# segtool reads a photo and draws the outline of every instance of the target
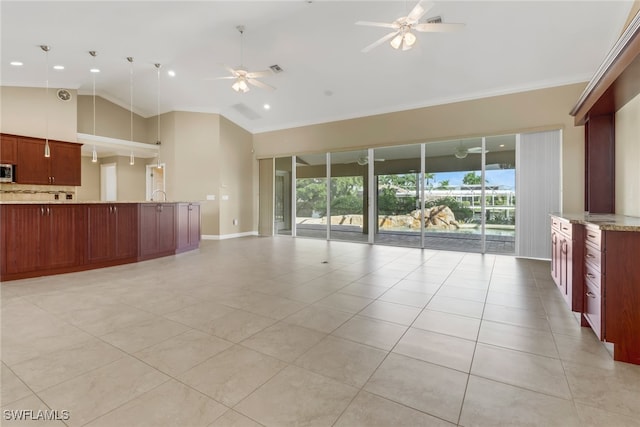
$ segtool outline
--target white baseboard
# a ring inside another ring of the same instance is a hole
[[[251,232],[236,233],[232,234],[218,235],[201,235],[201,239],[204,240],[224,240],[228,239],[244,237],[253,236],[258,236],[258,232],[256,231],[249,231]]]

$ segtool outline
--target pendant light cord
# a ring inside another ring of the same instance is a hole
[[[49,122],[49,106],[48,108],[49,100],[49,51],[48,47],[45,51],[46,63],[46,78],[45,82],[46,88],[46,95],[45,104],[46,114],[45,112],[46,118],[45,143],[48,144]]]
[[[133,59],[132,57],[128,57],[127,59],[130,63],[130,139],[132,143],[133,141]]]
[[[157,69],[157,116],[158,114],[157,123],[157,143],[161,143],[160,136],[160,69],[161,65],[159,64],[155,64],[155,65]]]

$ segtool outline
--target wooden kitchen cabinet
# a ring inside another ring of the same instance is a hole
[[[16,183],[22,184],[81,186],[81,144],[49,140],[51,157],[44,157],[45,140],[36,138],[18,137],[17,144]]]
[[[176,251],[177,253],[198,248],[200,241],[200,205],[196,203],[177,203],[177,223],[176,227],[177,231],[177,236]]]
[[[101,263],[107,265],[113,261],[121,262],[128,259],[133,262],[137,257],[138,251],[138,228],[137,205],[121,203],[105,204],[87,204],[87,263]]]
[[[3,279],[7,276],[18,275],[22,277],[37,276],[37,272],[41,270],[57,271],[80,265],[82,261],[82,245],[77,244],[84,239],[80,225],[84,224],[84,216],[83,211],[78,205],[48,204],[27,204],[23,205],[4,205],[1,210],[2,222],[2,242],[3,256],[2,271]]]
[[[573,311],[582,312],[583,305],[584,301],[582,297],[583,293],[582,272],[582,226],[572,224],[568,221],[558,217],[551,216],[551,239],[552,249],[551,272],[552,278],[558,287],[569,308]]]
[[[2,134],[0,141],[0,163],[7,164],[11,164],[15,165],[17,162],[17,137],[12,135],[8,135]]]
[[[176,207],[174,203],[141,203],[139,207],[139,259],[148,259],[167,255],[174,254],[176,249],[176,234],[175,230],[176,222]]]

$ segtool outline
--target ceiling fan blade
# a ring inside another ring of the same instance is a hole
[[[247,81],[249,83],[257,87],[264,89],[271,90],[275,90],[275,87],[269,85],[258,80],[252,78],[248,78]]]
[[[231,74],[235,77],[237,77],[237,71],[231,67],[225,64],[221,64],[223,68],[224,68]]]
[[[419,21],[434,4],[430,3],[425,4],[426,7],[423,7],[422,0],[420,0],[407,16],[406,20],[411,23]]]
[[[462,23],[423,23],[412,26],[412,28],[419,32],[452,32],[460,30],[466,26]]]
[[[247,78],[256,78],[265,77],[273,75],[273,72],[270,70],[262,70],[264,71],[250,72],[246,74]]]
[[[218,80],[235,79],[237,78],[233,76],[225,76],[223,77],[208,78],[202,79],[206,81]]]
[[[395,29],[399,28],[399,25],[395,23],[384,23],[378,22],[362,21],[358,21],[354,24],[357,25],[366,26],[379,27]]]
[[[399,31],[394,31],[384,36],[368,46],[363,49],[362,50],[363,53],[366,53],[370,51],[376,47],[389,40],[398,34],[399,34]]]

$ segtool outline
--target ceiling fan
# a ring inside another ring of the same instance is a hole
[[[358,165],[363,166],[367,165],[369,162],[368,156],[361,156],[356,161]],[[375,158],[374,161],[379,162],[383,162],[386,160],[383,158]]]
[[[468,154],[481,154],[482,152],[482,148],[480,147],[474,147],[466,148],[460,143],[459,147],[455,149],[454,156],[459,159],[463,159],[466,158]],[[484,153],[488,153],[489,151],[485,149]]]
[[[447,32],[461,30],[465,24],[457,23],[442,23],[441,20],[436,20],[420,23],[420,20],[433,5],[430,1],[423,8],[421,0],[420,0],[406,17],[401,17],[390,23],[373,22],[365,21],[357,21],[356,25],[390,28],[393,31],[389,33],[363,49],[362,52],[366,53],[390,39],[390,45],[395,49],[410,50],[413,46],[417,39],[412,30],[419,32]]]
[[[254,72],[250,71],[242,64],[243,60],[243,37],[245,26],[240,25],[235,28],[241,33],[241,65],[235,68],[223,64],[223,67],[230,72],[230,76],[216,78],[212,80],[218,80],[231,79],[235,80],[232,85],[232,89],[240,93],[247,93],[250,89],[249,84],[263,89],[274,90],[274,87],[257,79],[274,74],[271,70],[257,71]]]

